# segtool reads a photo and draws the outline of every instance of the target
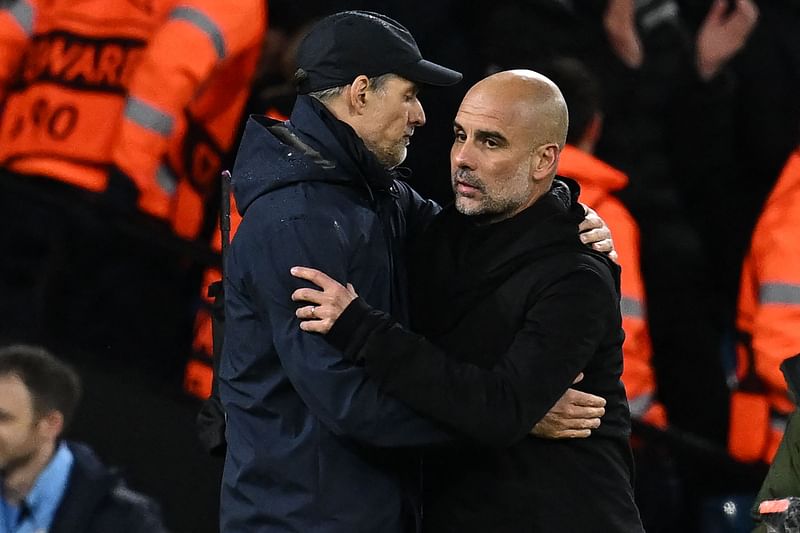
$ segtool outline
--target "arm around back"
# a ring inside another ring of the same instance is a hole
[[[441,443],[452,440],[453,436],[432,422],[418,415],[403,403],[383,393],[374,381],[368,378],[363,368],[343,360],[340,352],[325,341],[323,336],[301,331],[290,294],[302,284],[290,275],[290,268],[299,264],[324,269],[333,277],[345,282],[357,271],[364,275],[362,266],[351,265],[352,258],[360,253],[357,238],[333,218],[322,215],[311,214],[285,219],[275,227],[268,228],[258,220],[268,218],[269,200],[259,199],[250,206],[233,242],[229,267],[229,281],[239,291],[247,294],[260,317],[267,322],[272,334],[272,343],[279,357],[281,366],[296,392],[314,415],[334,433],[379,446],[411,446]],[[386,290],[384,286],[374,290]]]

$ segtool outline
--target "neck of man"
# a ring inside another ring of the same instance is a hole
[[[33,487],[38,477],[52,459],[56,448],[56,441],[49,441],[27,457],[21,459],[17,462],[8,465],[4,471],[4,483],[3,492],[4,498],[9,504],[17,506],[24,500]]]

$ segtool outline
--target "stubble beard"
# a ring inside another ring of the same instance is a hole
[[[401,141],[396,144],[388,147],[383,147],[375,145],[371,143],[365,142],[365,144],[369,150],[384,167],[389,170],[393,169],[402,163],[407,158],[407,147],[403,141]]]
[[[469,170],[459,169],[452,174],[451,182],[455,198],[454,204],[458,212],[473,219],[479,224],[494,223],[510,217],[517,213],[526,202],[529,196],[529,191],[525,190],[517,191],[511,187],[518,177],[513,178],[506,186],[501,188],[493,194],[487,192],[487,188],[483,182]],[[478,189],[478,198],[468,198],[459,194],[456,187],[456,179]]]

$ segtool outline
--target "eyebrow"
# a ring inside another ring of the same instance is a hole
[[[475,138],[480,142],[491,139],[498,143],[498,145],[507,146],[509,143],[508,139],[501,133],[499,131],[491,130],[477,130],[475,134]],[[456,130],[465,130],[458,122],[454,121],[453,124],[453,128]]]

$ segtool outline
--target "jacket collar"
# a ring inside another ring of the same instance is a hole
[[[289,122],[298,132],[307,137],[324,153],[328,153],[332,159],[342,165],[349,174],[357,176],[367,184],[371,189],[383,191],[391,189],[396,173],[385,168],[367,148],[363,141],[349,125],[336,118],[324,105],[314,98],[307,95],[299,95]]]

